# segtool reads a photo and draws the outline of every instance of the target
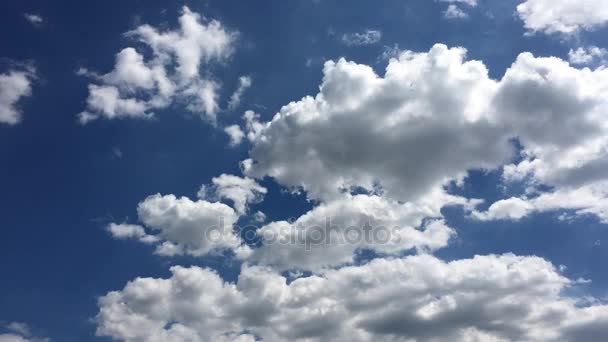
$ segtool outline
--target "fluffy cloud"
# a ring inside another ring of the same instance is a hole
[[[571,64],[580,65],[587,65],[592,63],[597,62],[603,63],[608,55],[608,49],[600,48],[596,46],[590,46],[588,47],[580,47],[575,50],[570,49],[569,54],[569,60]]]
[[[135,39],[152,49],[152,56],[147,59],[134,48],[128,47],[117,54],[114,69],[108,73],[102,75],[83,69],[79,70],[79,74],[89,76],[99,84],[89,84],[89,96],[87,100],[87,109],[78,115],[83,124],[100,117],[113,118],[131,117],[148,118],[154,116],[154,111],[165,108],[175,101],[187,103],[186,109],[203,117],[214,124],[219,110],[217,91],[220,85],[208,76],[203,76],[203,67],[213,62],[223,62],[231,55],[236,34],[223,27],[221,23],[215,20],[206,20],[185,6],[179,20],[180,26],[178,30],[162,32],[149,25],[143,25],[127,33],[128,37]]]
[[[604,25],[608,22],[608,3],[603,0],[527,0],[517,6],[517,11],[525,26],[531,32],[541,32],[549,34],[557,33],[562,34],[572,34],[582,30],[591,30]]]
[[[97,317],[97,334],[123,341],[201,341],[221,339],[232,336],[253,340],[253,334],[267,341],[297,340],[370,341],[442,341],[446,340],[473,341],[574,341],[603,339],[608,333],[608,307],[603,305],[579,306],[575,299],[562,296],[562,291],[576,283],[559,274],[551,264],[537,257],[520,257],[508,254],[499,256],[483,256],[450,262],[445,262],[428,255],[412,256],[399,259],[376,259],[365,265],[347,267],[291,281],[269,269],[257,266],[244,266],[236,284],[224,282],[215,272],[208,269],[173,267],[171,277],[167,279],[139,278],[127,284],[123,290],[108,293],[99,300],[100,311]]]
[[[271,122],[265,123],[254,136],[255,142],[250,154],[251,158],[243,163],[245,172],[256,177],[271,176],[285,186],[303,188],[311,198],[326,200],[335,198],[345,191],[363,188],[369,191],[380,190],[384,196],[401,201],[414,200],[434,191],[450,181],[464,176],[467,170],[475,168],[497,168],[512,156],[512,148],[508,142],[509,135],[503,126],[495,123],[496,119],[491,107],[498,83],[490,79],[483,63],[476,61],[465,61],[466,49],[436,45],[427,53],[403,52],[398,59],[391,59],[384,77],[378,77],[370,67],[341,59],[336,62],[330,61],[325,64],[323,81],[318,95],[285,105]]]
[[[350,46],[356,46],[369,45],[374,44],[380,41],[382,37],[382,32],[378,30],[367,30],[360,33],[347,33],[342,36],[342,41],[345,45]]]
[[[173,195],[164,195],[156,194],[139,203],[137,210],[139,219],[147,228],[149,234],[144,227],[138,225],[110,223],[107,229],[114,238],[121,239],[134,239],[147,244],[157,244],[156,253],[165,256],[184,255],[202,256],[226,250],[239,250],[241,243],[240,238],[233,232],[233,226],[240,216],[230,207],[221,203],[201,200],[193,201],[186,197],[177,198]]]
[[[22,117],[21,111],[17,108],[17,104],[20,99],[31,96],[32,92],[32,83],[35,78],[35,70],[30,67],[23,70],[11,70],[6,73],[0,74],[0,123],[5,123],[11,125],[19,123]]]
[[[124,223],[120,224],[110,223],[106,228],[112,237],[122,240],[131,239],[147,244],[156,245],[156,254],[166,256],[185,255],[202,256],[232,249],[239,257],[246,257],[249,252],[249,248],[242,244],[234,229],[239,217],[247,213],[249,204],[259,202],[268,191],[252,179],[223,174],[212,179],[212,186],[203,186],[198,194],[201,199],[194,201],[186,197],[178,198],[174,195],[153,195],[140,202],[137,209],[138,217],[143,226]],[[226,200],[231,203],[232,207],[218,201]]]

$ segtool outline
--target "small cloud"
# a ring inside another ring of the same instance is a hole
[[[44,20],[40,15],[36,14],[25,13],[23,17],[33,25],[37,27],[39,27],[43,25],[44,24]]]
[[[245,134],[238,125],[232,125],[224,128],[224,132],[229,136],[230,140],[229,146],[234,147],[240,145],[242,141],[245,136]]]
[[[365,32],[359,33],[348,33],[343,35],[341,40],[345,45],[350,46],[358,46],[369,45],[374,44],[380,41],[382,37],[382,32],[379,30],[366,30]]]
[[[116,147],[114,147],[112,151],[114,157],[118,159],[121,159],[123,157],[123,153],[120,148]]]
[[[467,18],[468,16],[469,15],[462,10],[455,4],[450,4],[444,13],[444,17],[448,19],[460,19]]]
[[[580,47],[576,50],[570,49],[569,54],[569,63],[576,65],[589,65],[595,62],[603,63],[608,57],[608,50],[604,48],[600,48],[596,46],[590,46],[588,47]]]
[[[235,92],[231,95],[228,105],[228,109],[230,110],[234,110],[235,109],[240,105],[241,99],[244,93],[252,84],[252,80],[250,76],[241,76],[239,79],[239,85]]]
[[[391,59],[392,58],[398,58],[401,53],[401,49],[400,49],[398,44],[394,44],[391,48],[391,46],[386,46],[386,44],[383,48],[383,51],[381,55],[377,58],[381,61],[387,61]]]

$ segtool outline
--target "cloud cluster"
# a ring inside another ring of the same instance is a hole
[[[36,76],[35,68],[27,67],[23,70],[11,70],[5,73],[0,74],[0,123],[14,125],[20,122],[22,118],[22,114],[17,105],[20,99],[31,96],[32,92],[32,84]]]
[[[238,142],[246,138],[252,143],[250,158],[242,162],[245,177],[222,175],[200,190],[198,201],[155,194],[140,204],[138,214],[144,225],[159,232],[151,237],[142,226],[111,226],[107,229],[118,238],[131,238],[200,256],[218,249],[233,249],[244,263],[236,283],[227,282],[211,269],[173,267],[170,279],[139,278],[99,299],[98,335],[125,341],[287,340],[334,341],[559,341],[601,340],[608,335],[608,306],[601,304],[586,304],[563,293],[583,280],[568,280],[543,258],[510,255],[490,255],[446,262],[428,254],[447,245],[455,233],[444,221],[440,210],[447,205],[459,205],[479,220],[518,219],[539,211],[568,209],[577,214],[590,214],[608,220],[608,180],[603,172],[608,164],[608,125],[604,119],[608,96],[608,69],[578,69],[558,58],[541,58],[522,52],[500,80],[491,79],[483,62],[466,60],[466,50],[438,44],[422,54],[406,50],[390,60],[383,76],[377,75],[371,67],[343,60],[326,62],[319,93],[285,105],[269,123],[250,110],[244,114],[245,125],[228,132]],[[293,191],[304,191],[316,206],[294,221],[270,221],[257,231],[261,246],[245,248],[232,230],[234,222],[268,191],[254,180],[268,176]],[[480,201],[448,194],[446,184],[461,184],[470,169],[502,170],[505,185],[525,185],[526,194],[492,203],[487,211],[477,211]],[[211,216],[228,217],[223,245],[202,238]],[[357,266],[356,254],[365,249],[380,257]],[[373,238],[352,240],[350,233],[370,226]],[[373,235],[379,226],[388,228],[388,239]],[[416,255],[400,257],[406,251],[417,251]]]
[[[532,32],[540,32],[548,34],[562,34],[569,35],[574,34],[582,30],[592,30],[608,23],[608,3],[603,0],[527,0],[517,6],[517,10],[519,17],[523,20],[525,28]]]
[[[167,279],[139,278],[128,283],[122,290],[109,293],[99,300],[100,311],[96,319],[98,324],[97,334],[125,341],[195,341],[222,340],[237,336],[244,341],[254,341],[254,335],[266,341],[302,340],[361,341],[524,341],[588,341],[607,334],[608,307],[603,305],[582,307],[573,299],[561,296],[561,292],[576,283],[560,275],[551,264],[537,257],[520,257],[508,254],[484,256],[450,262],[445,262],[428,255],[406,257],[399,259],[376,259],[365,265],[342,268],[291,281],[269,269],[257,266],[244,266],[236,283],[226,283],[211,269],[172,267],[172,277]]]
[[[219,83],[213,79],[209,72],[202,68],[213,62],[223,62],[231,55],[237,34],[228,30],[218,21],[205,19],[185,6],[179,19],[180,26],[178,30],[161,31],[149,25],[143,25],[125,34],[150,48],[152,55],[147,59],[143,53],[132,47],[125,48],[117,54],[114,69],[108,73],[101,75],[82,68],[78,74],[89,76],[96,82],[89,85],[89,93],[86,110],[79,114],[79,119],[82,124],[101,117],[110,119],[127,117],[148,118],[154,116],[154,111],[165,108],[175,101],[187,104],[186,109],[193,113],[198,114],[215,125],[218,110],[218,93]]]

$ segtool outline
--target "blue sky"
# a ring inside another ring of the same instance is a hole
[[[608,182],[603,171],[608,152],[607,107],[608,7],[600,0],[356,1],[178,1],[132,1],[81,2],[73,1],[4,1],[0,6],[0,86],[0,266],[0,341],[126,341],[287,340],[445,340],[447,335],[459,340],[585,340],[606,338],[608,274],[603,263],[608,255]],[[236,227],[255,223],[261,231],[322,222],[328,217],[339,225],[398,225],[407,242],[393,246],[327,246],[300,254],[302,246],[248,245]],[[378,302],[397,294],[415,298],[407,284],[419,276],[436,303],[391,299],[388,312],[356,302],[372,292]],[[186,308],[174,292],[158,294],[134,281],[132,290],[124,286],[141,276],[192,295],[196,308]],[[561,317],[531,322],[532,308],[515,318],[500,300],[534,304]],[[235,219],[220,244],[200,238],[218,216]],[[386,273],[395,288],[382,281],[374,288],[361,288],[345,273],[370,274]],[[496,271],[495,281],[469,293],[476,299],[497,304],[489,309],[463,295],[471,283],[487,281],[481,275]],[[431,306],[468,318],[455,323],[441,317],[413,318]],[[211,288],[184,286],[175,265]],[[512,323],[494,326],[470,313],[485,311]],[[178,18],[192,19],[198,36],[188,41]],[[329,328],[307,316],[308,312],[328,312]],[[121,74],[117,54],[131,46],[130,55]],[[252,81],[229,106],[243,76]],[[315,300],[304,298],[291,283],[308,288]],[[232,143],[225,129],[231,125],[240,135]],[[316,290],[313,279],[326,282],[327,292]],[[402,266],[414,273],[402,279],[406,271],[390,274]],[[216,305],[219,318],[204,310]],[[143,27],[154,29],[152,36],[137,30]],[[195,302],[208,293],[213,302]],[[285,284],[276,285],[276,277],[286,277]],[[143,303],[129,296],[139,291]],[[258,322],[249,316],[261,310]],[[231,301],[250,303],[241,308]],[[303,313],[295,319],[294,306]],[[574,19],[566,14],[581,10]],[[187,62],[195,71],[187,75]],[[172,88],[163,93],[162,82]]]

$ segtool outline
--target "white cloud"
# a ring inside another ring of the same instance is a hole
[[[37,26],[41,26],[44,23],[44,19],[39,15],[37,14],[25,13],[24,16],[25,19],[33,25],[39,27]]]
[[[587,65],[591,64],[595,62],[604,63],[607,56],[608,58],[608,50],[604,48],[600,48],[596,46],[590,46],[588,47],[580,47],[575,50],[570,49],[569,54],[569,63],[577,65]]]
[[[250,76],[241,76],[239,79],[239,85],[235,92],[231,96],[228,105],[228,110],[233,110],[237,108],[241,103],[241,99],[244,93],[252,84],[252,80]]]
[[[218,177],[213,177],[211,186],[203,185],[198,193],[198,197],[202,199],[223,200],[227,200],[231,201],[234,207],[239,214],[245,214],[248,210],[248,204],[257,203],[261,201],[268,190],[249,177],[241,177],[225,174],[223,174]]]
[[[152,49],[152,56],[146,60],[142,53],[131,47],[126,48],[117,54],[114,69],[106,74],[100,75],[82,68],[77,73],[81,75],[88,76],[98,83],[89,85],[89,93],[86,110],[79,114],[79,121],[84,124],[92,120],[102,117],[110,119],[128,117],[149,118],[154,115],[154,110],[163,109],[175,102],[187,104],[186,109],[199,115],[214,124],[219,110],[218,99],[218,89],[220,85],[209,76],[202,68],[213,62],[224,62],[232,54],[236,33],[227,30],[219,21],[206,19],[184,7],[179,20],[180,26],[179,30],[160,31],[149,25],[143,25],[127,33],[128,37],[135,39]]]
[[[600,340],[608,334],[608,307],[600,304],[580,307],[575,298],[564,297],[563,291],[576,283],[560,275],[553,265],[538,257],[521,257],[508,254],[499,256],[481,256],[447,263],[427,255],[406,257],[399,259],[375,259],[368,264],[332,270],[289,282],[283,276],[263,267],[244,266],[236,284],[225,282],[213,271],[196,267],[172,267],[172,277],[166,279],[138,278],[127,284],[122,290],[111,292],[99,300],[100,311],[97,317],[97,334],[123,341],[207,341],[248,334],[239,338],[253,340],[253,333],[265,341],[297,340],[368,341],[446,341],[581,341]]]
[[[525,28],[532,32],[540,32],[550,34],[556,33],[569,35],[576,33],[580,30],[592,30],[608,23],[608,2],[601,0],[527,0],[517,6],[517,10],[519,17],[523,20]]]
[[[367,30],[360,33],[347,33],[342,36],[342,41],[345,45],[350,46],[356,46],[369,45],[374,44],[380,41],[382,37],[382,32],[379,30]]]
[[[452,4],[450,4],[444,13],[444,17],[450,19],[458,19],[467,18],[468,14],[466,13],[456,5]]]
[[[325,200],[339,197],[345,191],[362,188],[372,191],[379,188],[384,196],[401,201],[411,201],[440,189],[447,182],[464,176],[467,170],[475,168],[497,168],[512,156],[512,148],[508,141],[509,135],[502,125],[496,124],[491,108],[491,101],[498,85],[489,78],[485,67],[480,61],[465,61],[466,49],[436,45],[427,53],[403,52],[398,59],[390,59],[384,77],[378,77],[370,67],[341,59],[337,62],[330,61],[325,64],[323,81],[318,94],[284,106],[269,123],[258,123],[250,160],[243,162],[246,174],[257,177],[271,176],[284,186],[302,188],[311,198]]]
[[[229,145],[232,146],[236,146],[240,145],[245,136],[245,134],[238,125],[231,125],[224,128],[224,132],[229,136],[230,140]]]
[[[245,258],[249,253],[249,248],[242,244],[240,237],[236,234],[234,226],[240,216],[247,214],[249,205],[261,201],[267,190],[252,179],[223,174],[212,179],[212,186],[203,186],[198,194],[200,199],[195,201],[185,197],[178,198],[174,195],[153,195],[140,202],[137,209],[138,217],[143,225],[110,223],[106,228],[112,237],[123,240],[130,239],[156,246],[155,254],[165,256],[187,255],[198,256],[203,256],[220,252],[226,250],[233,250],[239,258]],[[218,201],[227,200],[235,209]]]
[[[138,225],[110,223],[107,229],[114,238],[121,239],[134,239],[147,244],[157,244],[156,253],[165,256],[185,255],[202,256],[226,250],[239,250],[241,243],[240,239],[233,230],[233,226],[239,218],[238,214],[230,207],[221,203],[204,201],[204,200],[193,201],[185,197],[178,198],[173,195],[164,195],[156,194],[139,203],[137,211],[139,219],[147,228]]]
[[[18,101],[23,98],[31,96],[32,92],[32,83],[36,76],[34,68],[25,68],[27,69],[22,71],[16,70],[11,70],[6,73],[0,74],[0,123],[12,125],[19,123],[22,118],[22,113],[17,106]]]

